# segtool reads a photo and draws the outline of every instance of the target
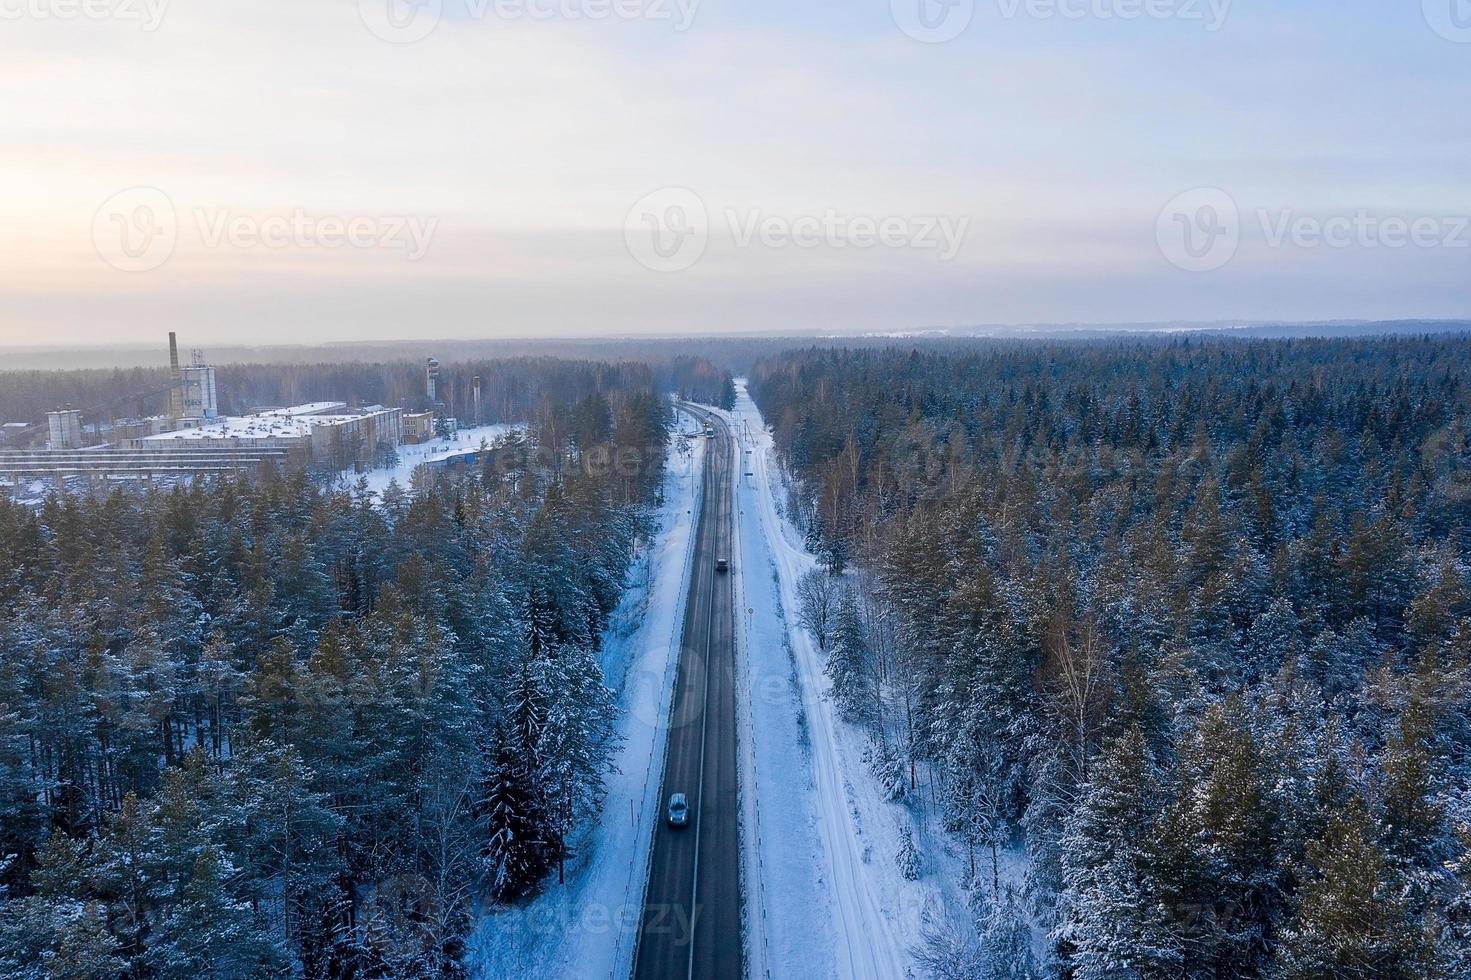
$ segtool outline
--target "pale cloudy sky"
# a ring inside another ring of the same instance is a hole
[[[818,329],[868,331],[986,323],[1471,316],[1471,0],[415,0],[39,0],[0,0],[0,344],[151,341],[176,328],[191,344],[514,335]]]

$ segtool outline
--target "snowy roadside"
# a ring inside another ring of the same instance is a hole
[[[764,896],[748,892],[748,902],[765,898],[767,921],[774,923],[771,976],[832,976],[870,980],[900,980],[914,969],[912,948],[919,941],[926,909],[965,909],[956,855],[947,835],[915,821],[909,808],[887,802],[864,760],[866,733],[836,718],[821,657],[808,631],[794,627],[798,617],[797,582],[817,564],[776,503],[780,485],[769,431],[741,382],[735,411],[726,414],[737,434],[742,460],[738,492],[746,586],[753,601],[742,598],[747,608],[771,609],[778,626],[749,615],[743,634],[748,640],[756,770],[759,778],[764,864],[758,866],[766,887]],[[809,801],[819,848],[816,891],[826,902],[827,921],[810,921],[819,903],[796,894],[792,871],[773,858],[773,837],[789,834],[791,815],[768,814],[768,800],[789,811],[800,807],[799,797]],[[908,829],[921,843],[921,852],[945,865],[908,882],[897,863],[902,830]],[[792,765],[796,745],[784,731],[769,732],[764,714],[777,714],[794,696],[800,713],[803,765]],[[823,936],[829,947],[819,962],[795,957],[774,941],[781,931]]]
[[[743,474],[749,462],[738,424],[732,426],[737,438],[736,494],[737,526],[732,566],[737,617],[738,742],[741,794],[745,931],[751,978],[827,978],[837,976],[833,914],[822,845],[808,725],[779,589],[777,568],[757,514],[758,505]]]
[[[621,714],[618,729],[625,740],[616,756],[601,820],[587,828],[574,846],[577,857],[568,865],[566,885],[549,882],[544,892],[524,907],[485,915],[470,938],[471,975],[489,980],[591,980],[629,977],[655,821],[660,811],[659,791],[668,715],[689,578],[695,508],[703,473],[704,440],[675,436],[671,444],[657,534],[631,573],[629,586],[605,636],[600,659],[608,685],[618,691]],[[680,415],[680,428],[686,431],[695,424]]]

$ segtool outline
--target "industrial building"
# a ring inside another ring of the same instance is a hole
[[[418,413],[406,413],[403,417],[404,442],[410,444],[418,444],[430,441],[434,436],[435,424],[435,413],[431,411]]]
[[[167,416],[153,416],[139,419],[118,419],[113,421],[107,433],[109,443],[120,443],[172,431],[177,423]]]
[[[81,414],[79,410],[64,410],[47,413],[48,431],[48,447],[53,450],[73,450],[82,448],[83,444]]]
[[[169,337],[171,379],[170,398],[170,415],[184,426],[203,423],[219,417],[215,369],[207,364],[201,351],[194,350],[189,367],[181,367],[179,362],[176,333],[170,332]]]
[[[117,418],[108,423],[94,417],[111,406],[53,411],[46,415],[47,450],[13,448],[0,452],[0,487],[15,487],[39,481],[88,486],[119,480],[161,480],[303,468],[342,469],[372,467],[406,442],[429,442],[439,427],[457,430],[456,419],[444,418],[440,364],[432,357],[426,361],[425,383],[431,411],[406,415],[402,409],[376,406],[350,410],[344,401],[326,401],[261,411],[238,417],[221,416],[215,370],[197,350],[186,367],[180,364],[177,335],[169,333],[169,384],[131,396],[139,400],[167,394],[167,414],[144,418]],[[6,423],[0,430],[0,446],[27,446],[40,427],[24,423]],[[477,417],[480,411],[480,378],[475,378],[472,396]],[[94,418],[84,426],[83,414]]]
[[[60,451],[50,450],[0,452],[0,483],[20,484],[30,481],[44,481],[64,486],[75,479],[89,485],[126,480],[165,480],[206,476],[257,474],[284,468],[290,459],[285,450],[243,450],[231,447],[177,449],[162,447],[155,450],[117,450],[105,448]]]
[[[396,448],[404,442],[404,425],[401,409],[376,406],[350,412],[342,402],[319,402],[236,417],[219,418],[210,424],[129,440],[124,448],[150,450],[166,447],[207,450],[229,445],[242,450],[284,450],[297,465],[314,464],[341,468],[370,464],[383,446]]]

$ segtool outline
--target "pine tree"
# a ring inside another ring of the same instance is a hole
[[[209,978],[213,980],[239,980],[292,975],[287,955],[259,929],[249,905],[229,893],[226,883],[237,871],[214,846],[200,851],[158,918],[157,935],[151,939],[148,960],[155,976],[171,978]]]
[[[1179,927],[1187,969],[1212,973],[1228,968],[1246,975],[1261,970],[1281,901],[1280,862],[1278,858],[1278,802],[1268,781],[1269,763],[1249,728],[1242,704],[1234,697],[1210,710],[1182,756],[1179,796],[1160,829],[1162,887],[1167,905],[1185,914]]]
[[[1447,976],[1453,978],[1471,977],[1471,798],[1463,798],[1458,809],[1460,814],[1454,821],[1455,856],[1448,865],[1454,876],[1445,910],[1445,920],[1440,946]]]
[[[277,943],[288,949],[309,950],[314,957],[325,951],[316,947],[320,922],[336,902],[335,885],[343,871],[342,853],[347,822],[334,808],[332,799],[315,787],[317,778],[294,748],[267,738],[242,745],[233,763],[230,795],[236,823],[234,833],[240,869],[236,893],[257,908],[267,909]]]
[[[851,722],[859,723],[872,719],[876,710],[877,687],[866,628],[859,610],[856,596],[852,589],[844,589],[839,597],[833,621],[825,671],[832,684],[833,697],[842,717]]]
[[[1254,621],[1247,636],[1245,653],[1248,679],[1253,681],[1274,675],[1286,660],[1295,660],[1301,653],[1300,631],[1296,614],[1287,600],[1279,597]]]
[[[901,827],[899,831],[899,846],[895,860],[902,876],[909,881],[916,881],[920,879],[922,872],[921,862],[914,841],[912,831],[907,827]]]
[[[1042,975],[1035,962],[1031,928],[1012,885],[1007,885],[1003,893],[991,906],[981,923],[981,944],[985,965],[983,975],[986,980],[1038,980]]]
[[[607,758],[618,742],[616,733],[617,705],[613,692],[604,685],[601,669],[593,652],[576,647],[561,647],[553,657],[540,659],[535,665],[537,689],[549,693],[535,757],[540,761],[538,779],[543,789],[552,849],[559,863],[559,882],[567,853],[569,837],[578,820],[595,814],[602,800]]]
[[[487,785],[480,808],[486,824],[485,859],[489,892],[496,902],[509,903],[523,896],[542,880],[549,866],[540,796],[532,782],[533,772],[528,769],[525,756],[514,733],[499,726],[492,736],[492,756],[488,768]]]
[[[120,954],[119,943],[109,930],[106,907],[100,902],[85,902],[66,897],[54,898],[33,896],[0,904],[0,974],[13,980],[53,980],[64,977],[79,980],[104,980],[125,975],[128,963]]]
[[[1423,927],[1415,922],[1394,869],[1375,842],[1376,828],[1361,801],[1355,801],[1344,814],[1333,818],[1322,836],[1308,847],[1309,875],[1299,895],[1293,918],[1283,933],[1282,975],[1289,980],[1314,980],[1331,977],[1372,977],[1387,980],[1418,980],[1435,975],[1435,967],[1430,941]]]
[[[1163,797],[1158,769],[1140,731],[1132,729],[1106,742],[1083,789],[1082,802],[1070,821],[1063,842],[1063,878],[1066,890],[1061,900],[1061,921],[1054,937],[1078,980],[1111,980],[1115,978],[1172,978],[1178,976],[1183,960],[1180,939],[1173,931],[1162,898],[1152,846]]]

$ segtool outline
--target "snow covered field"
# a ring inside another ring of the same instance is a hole
[[[415,469],[422,463],[447,459],[451,457],[475,451],[483,442],[492,446],[504,436],[521,428],[519,424],[495,424],[464,429],[449,440],[435,439],[425,443],[414,445],[406,444],[398,448],[398,464],[392,468],[372,470],[365,474],[369,491],[376,495],[382,493],[392,481],[396,481],[406,490]],[[355,485],[359,477],[350,470],[343,472],[342,479],[347,486]]]
[[[665,503],[658,516],[658,531],[644,557],[632,571],[628,589],[605,638],[601,659],[607,685],[618,691],[623,714],[618,727],[625,740],[616,757],[601,821],[590,827],[574,845],[576,858],[568,864],[566,885],[551,884],[528,906],[485,916],[472,938],[470,960],[475,976],[500,980],[592,980],[629,977],[655,821],[660,813],[659,789],[669,710],[689,576],[695,502],[699,496],[705,440],[676,437],[672,442],[664,488]],[[684,431],[698,430],[692,420],[679,417]]]

